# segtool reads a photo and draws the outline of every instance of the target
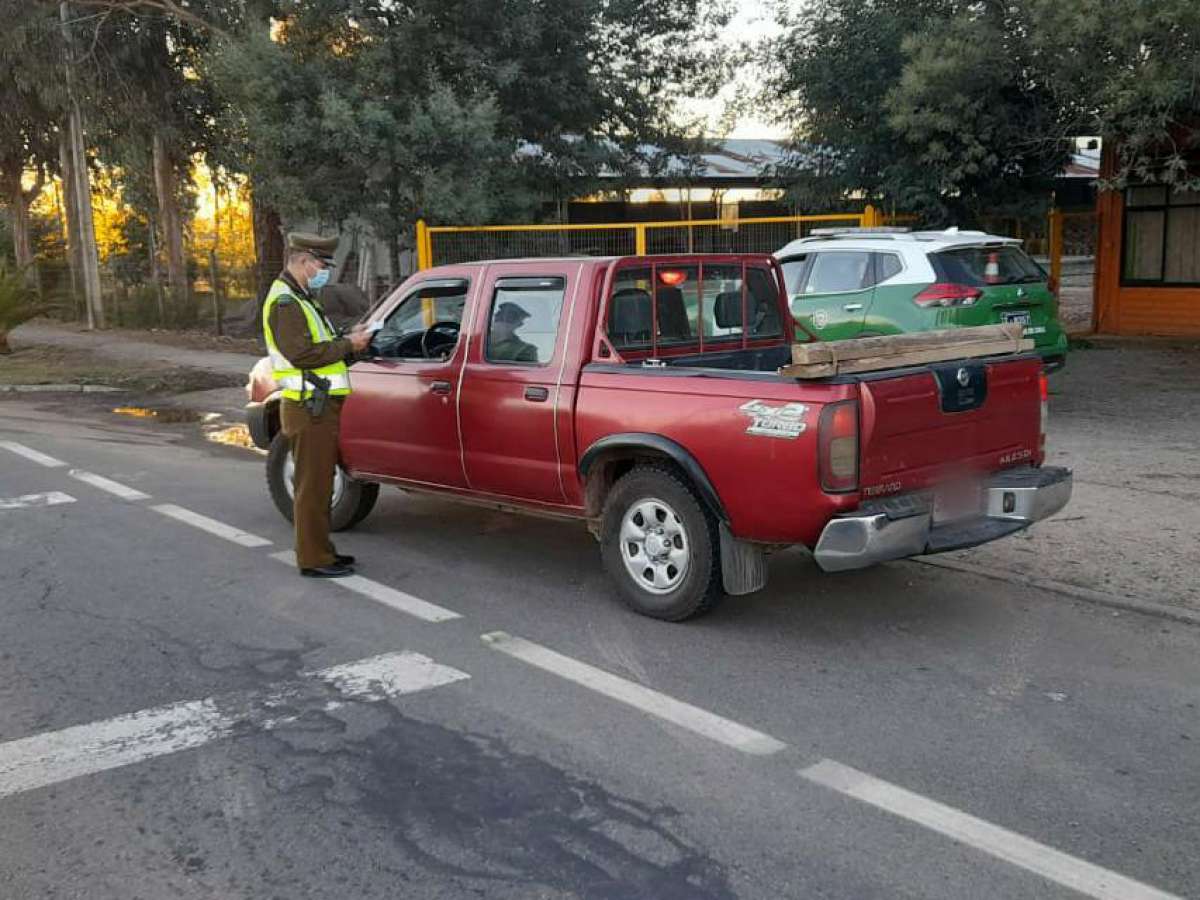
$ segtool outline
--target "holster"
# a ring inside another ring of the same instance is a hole
[[[330,388],[330,380],[309,371],[304,371],[302,375],[305,383],[313,387],[311,394],[306,390],[303,395],[303,403],[310,414],[314,417],[321,417],[328,399]]]

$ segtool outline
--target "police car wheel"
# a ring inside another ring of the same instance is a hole
[[[668,621],[681,621],[702,614],[713,608],[723,597],[717,521],[692,490],[683,472],[667,464],[643,464],[632,469],[615,483],[605,501],[600,534],[602,559],[625,604],[640,614]]]
[[[331,530],[336,531],[347,530],[365,518],[372,510],[377,500],[380,486],[376,483],[359,481],[352,478],[339,466],[335,472],[333,495],[331,501]],[[287,521],[293,522],[293,493],[294,465],[287,440],[280,431],[273,439],[267,457],[267,480],[270,495],[277,508]]]

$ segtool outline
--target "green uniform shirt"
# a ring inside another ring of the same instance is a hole
[[[535,363],[539,362],[537,349],[534,345],[514,336],[490,343],[488,350],[488,358],[492,360],[526,362]]]

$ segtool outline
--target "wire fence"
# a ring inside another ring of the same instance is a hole
[[[883,220],[870,205],[862,212],[742,219],[689,220],[665,222],[542,225],[456,226],[429,226],[420,221],[417,226],[418,268],[492,259],[565,256],[615,256],[692,253],[770,253],[820,227],[880,225]]]

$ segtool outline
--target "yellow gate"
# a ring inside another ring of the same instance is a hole
[[[461,226],[428,226],[423,220],[416,223],[418,269],[484,259],[583,255],[604,256],[691,253],[772,253],[792,240],[809,235],[814,227],[843,225],[865,227],[883,225],[883,216],[869,204],[862,213],[843,213],[740,219],[720,219],[598,224]]]

